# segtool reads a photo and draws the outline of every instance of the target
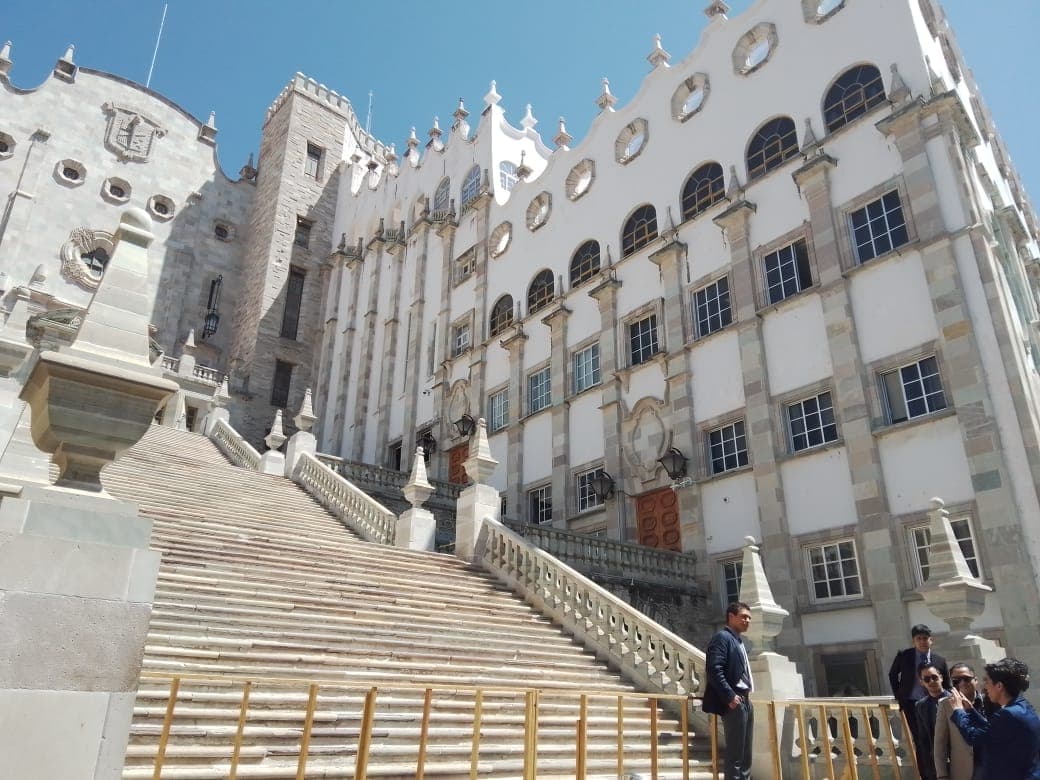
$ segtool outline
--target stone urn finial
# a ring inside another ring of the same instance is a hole
[[[287,438],[284,433],[283,424],[283,414],[281,408],[277,411],[269,433],[264,440],[269,450],[276,451],[283,445]]]
[[[974,621],[984,610],[986,594],[993,590],[972,574],[955,535],[943,499],[936,497],[931,500],[932,506],[929,516],[928,579],[918,589],[930,611],[949,625],[952,633],[966,633]]]
[[[476,431],[470,441],[469,454],[464,466],[466,473],[472,482],[479,484],[487,484],[499,462],[492,457],[487,436],[487,427],[485,418],[480,418],[477,422]]]
[[[772,650],[775,637],[779,634],[785,619],[790,613],[775,602],[769,583],[765,575],[758,544],[752,535],[745,538],[741,577],[740,600],[748,604],[752,614],[751,625],[746,635],[753,645],[755,655]]]
[[[416,450],[409,480],[403,489],[404,496],[415,509],[419,509],[435,490],[428,480],[423,449],[420,445]]]
[[[294,424],[300,431],[309,432],[317,419],[312,407],[312,392],[310,388],[307,388],[299,411],[293,419]]]

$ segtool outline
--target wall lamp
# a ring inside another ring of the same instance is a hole
[[[473,417],[467,413],[462,415],[459,419],[453,422],[453,424],[461,437],[471,437],[476,428],[476,423]]]
[[[611,475],[603,470],[591,480],[593,490],[599,501],[604,502],[613,496],[616,492],[615,481]]]
[[[424,454],[428,456],[436,451],[436,445],[437,443],[431,431],[425,430],[417,439],[416,444],[423,448]]]
[[[679,450],[672,446],[658,461],[665,470],[669,478],[674,481],[686,475],[687,470],[686,467],[688,460],[686,456]]]

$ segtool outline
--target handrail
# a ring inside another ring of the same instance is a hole
[[[293,480],[302,486],[345,525],[367,541],[389,545],[394,543],[396,531],[396,515],[359,488],[308,453],[303,453],[297,462],[292,475]]]
[[[179,358],[166,355],[162,355],[162,362],[164,370],[167,370],[176,373],[179,366]]]
[[[193,376],[197,379],[219,385],[223,380],[223,375],[218,369],[196,364],[193,370]]]
[[[504,520],[506,526],[535,545],[579,570],[589,574],[663,585],[673,588],[690,590],[694,588],[694,575],[695,555],[660,549],[563,530],[546,525],[528,524]]]
[[[409,478],[409,474],[380,466],[338,458],[332,462],[335,457],[319,453],[315,456],[345,478],[355,483],[403,490]],[[431,479],[430,482],[436,489],[434,496],[443,500],[457,501],[463,486],[447,482]]]
[[[219,419],[212,429],[210,436],[224,453],[235,465],[259,471],[261,460],[261,454],[242,438],[242,436],[225,420]]]
[[[669,694],[692,696],[699,690],[705,667],[704,653],[573,569],[488,516],[483,522],[478,556],[485,569],[513,588],[526,600],[604,659],[621,669],[627,677],[641,687]]]

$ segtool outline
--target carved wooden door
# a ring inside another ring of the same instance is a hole
[[[453,448],[448,451],[449,459],[449,481],[454,484],[465,485],[469,482],[463,465],[468,455],[468,443],[463,443]]]
[[[682,551],[678,503],[676,493],[669,486],[636,497],[637,523],[638,540],[640,544],[650,547],[676,551]]]

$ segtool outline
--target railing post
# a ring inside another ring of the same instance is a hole
[[[373,686],[366,694],[363,711],[362,723],[359,738],[354,776],[355,780],[367,780],[367,766],[370,749],[378,688]]]
[[[829,723],[824,705],[820,705],[819,710],[820,726],[823,736],[824,747],[826,754],[829,777],[836,777],[833,761],[833,755],[832,746]]]
[[[175,677],[171,680],[169,697],[165,714],[157,752],[153,776],[153,780],[160,780],[172,723],[180,682],[180,677]]]
[[[423,780],[427,747],[429,724],[431,711],[432,689],[428,688],[424,691],[424,696],[417,764],[416,775],[416,780]]]
[[[842,714],[842,723],[844,740],[848,763],[848,777],[852,780],[859,780],[857,761],[854,748],[854,744],[850,728],[848,707],[843,704],[841,708]]]
[[[237,771],[243,739],[244,729],[246,721],[251,688],[252,683],[249,680],[244,685],[238,722],[233,747],[233,751],[229,768],[228,780],[236,780],[237,776]]]
[[[880,780],[880,768],[876,748],[876,744],[871,727],[870,718],[868,708],[864,706],[862,710],[864,721],[863,727],[865,728],[867,743],[870,754],[873,777],[874,780]]]
[[[617,774],[619,778],[624,776],[624,725],[625,713],[624,696],[620,694],[617,698]]]
[[[681,756],[683,772],[683,780],[690,780],[689,757],[689,708],[692,700],[688,698],[682,702],[682,708],[680,716],[680,723],[682,738]]]
[[[311,736],[319,686],[315,683],[311,683],[309,687],[308,703],[305,718],[303,733],[301,738],[300,751],[297,770],[296,780],[305,780],[306,765],[307,763]]]
[[[909,728],[908,722],[904,712],[900,708],[900,716],[904,738],[903,741],[911,758],[915,773],[919,776],[920,772],[916,752],[916,747],[914,737]]]
[[[776,701],[770,701],[768,706],[769,722],[769,729],[773,766],[774,780],[782,780],[782,767],[780,747],[780,743],[778,735],[776,713]],[[831,776],[833,779],[833,772]]]
[[[523,774],[524,780],[537,780],[536,773],[537,758],[536,749],[537,714],[537,692],[533,690],[528,690],[525,696],[525,732]]]
[[[711,715],[711,768],[713,780],[718,780],[719,775],[718,764],[718,731],[719,715]]]
[[[891,716],[890,705],[886,704],[880,705],[882,723],[889,746],[891,759],[894,770],[894,775],[896,778],[900,777],[899,768],[901,764],[897,751],[897,747],[891,723]]]
[[[648,700],[650,709],[650,742],[651,776],[652,780],[658,780],[658,723],[657,700],[652,698]]]
[[[803,706],[802,704],[796,704],[796,714],[799,732],[800,742],[801,763],[803,770],[803,779],[808,780],[811,778],[811,772],[809,759],[808,736],[806,729]]]
[[[470,771],[470,776],[471,780],[477,780],[478,776],[478,765],[483,697],[483,690],[477,689],[475,696],[473,727],[471,752]]]
[[[580,697],[579,708],[579,718],[576,724],[577,733],[576,746],[576,780],[585,780],[586,776],[587,744],[587,695],[583,693]]]

